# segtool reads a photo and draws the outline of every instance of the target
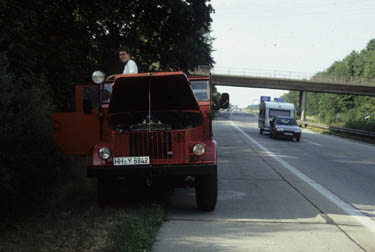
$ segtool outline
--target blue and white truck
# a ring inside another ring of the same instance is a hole
[[[258,125],[261,135],[265,131],[270,131],[270,121],[273,117],[278,116],[289,117],[294,118],[294,104],[292,103],[280,102],[262,101],[259,106],[259,112]]]

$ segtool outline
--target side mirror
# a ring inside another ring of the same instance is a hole
[[[92,110],[92,104],[90,100],[88,99],[84,99],[83,102],[83,113],[87,115],[90,114],[91,114]]]
[[[222,94],[221,95],[220,104],[221,108],[226,109],[228,108],[229,104],[229,95],[228,93],[224,93]]]
[[[213,100],[211,108],[211,110],[216,111],[220,108],[220,107],[217,101],[215,100]]]

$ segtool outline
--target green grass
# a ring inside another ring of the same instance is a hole
[[[153,207],[141,207],[137,209],[133,214],[123,219],[115,225],[110,234],[109,239],[110,242],[109,247],[111,251],[134,251],[134,252],[138,251],[142,252],[151,251],[153,244],[155,240],[156,234],[159,228],[165,217],[164,212],[159,206],[155,206]]]
[[[310,129],[312,131],[317,132],[323,134],[333,135],[349,139],[351,139],[362,142],[366,143],[375,144],[375,139],[367,137],[356,135],[346,133],[342,132],[333,131],[333,130],[317,128],[318,127],[307,126],[306,128]]]
[[[16,251],[14,252],[51,251],[114,251],[118,252],[125,251],[140,251],[144,252],[151,251],[157,233],[163,221],[166,217],[164,206],[168,197],[166,192],[151,193],[147,191],[138,195],[133,194],[128,200],[122,200],[128,195],[120,193],[115,197],[115,201],[103,208],[97,207],[96,196],[96,180],[82,177],[80,171],[75,170],[66,184],[54,190],[53,197],[47,202],[34,209],[24,205],[22,211],[0,216],[0,252]],[[84,165],[76,164],[75,169],[83,169]]]
[[[157,232],[161,224],[165,217],[163,209],[158,206],[140,206],[120,208],[109,207],[104,209],[93,206],[87,209],[79,211],[62,211],[51,214],[46,213],[39,216],[35,216],[22,220],[2,223],[1,227],[0,246],[0,251],[91,251],[151,251],[152,246]]]
[[[306,127],[315,132],[332,135],[339,136],[345,138],[367,143],[375,144],[375,140],[374,138],[341,132],[336,131],[327,129],[323,129],[311,126]],[[375,123],[372,121],[351,121],[349,122],[338,122],[330,124],[331,127],[332,126],[336,127],[349,128],[362,130],[373,131]],[[319,123],[327,125],[329,125],[329,124],[324,122],[320,122],[313,116],[307,116],[307,121]]]

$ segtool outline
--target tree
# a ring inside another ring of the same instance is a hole
[[[105,1],[101,0],[92,1],[84,0],[56,0],[52,1],[40,0],[25,3],[19,0],[2,0],[1,5],[1,12],[2,36],[0,40],[0,45],[4,48],[9,60],[9,70],[24,81],[26,86],[40,86],[49,90],[55,104],[59,110],[73,109],[74,99],[74,86],[88,81],[93,70],[102,69],[108,74],[120,72],[121,67],[116,52],[119,46],[125,44],[129,46],[141,72],[167,70],[192,70],[199,65],[213,65],[213,60],[211,55],[212,47],[210,34],[211,16],[213,9],[208,0],[150,0],[146,1],[130,0],[125,2],[120,0]]]
[[[350,95],[335,94],[313,93],[311,92],[307,97],[307,114],[317,116],[323,123],[342,123],[346,124],[350,121],[350,127],[354,127],[356,125],[363,125],[362,123],[365,113],[375,113],[375,98],[371,97]],[[349,81],[351,80],[361,82],[371,80],[375,81],[375,39],[370,40],[365,48],[359,52],[353,51],[347,56],[343,60],[334,62],[328,69],[313,76],[312,79],[322,79],[326,78],[331,79],[338,79],[342,81]],[[297,92],[291,90],[285,97],[286,101],[292,102],[296,104]]]

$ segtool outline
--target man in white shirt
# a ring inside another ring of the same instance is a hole
[[[127,47],[121,47],[118,49],[118,53],[120,61],[125,64],[124,67],[122,75],[123,74],[136,74],[138,73],[138,69],[136,63],[132,60],[130,58],[130,49]],[[111,75],[106,78],[107,80],[112,79],[117,75]]]
[[[118,54],[121,62],[125,64],[123,72],[123,74],[134,74],[138,73],[138,69],[136,63],[132,60],[130,58],[130,52],[129,48],[125,47],[122,47],[118,49]]]

